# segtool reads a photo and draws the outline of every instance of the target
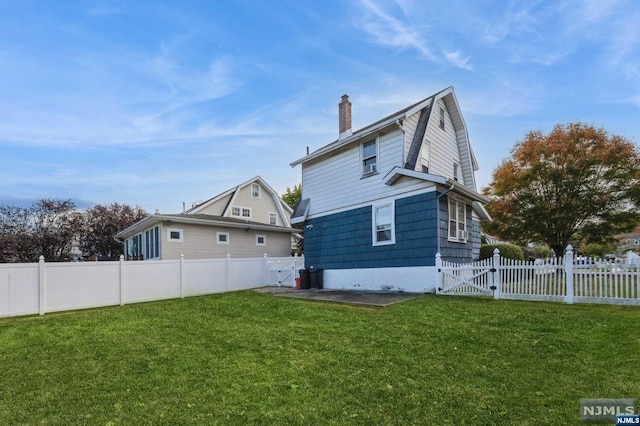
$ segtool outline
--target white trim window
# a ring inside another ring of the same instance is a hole
[[[183,242],[184,238],[184,236],[183,229],[171,228],[167,228],[167,241],[170,242]]]
[[[453,199],[449,199],[448,204],[449,219],[448,240],[454,242],[466,243],[468,238],[468,232],[466,228],[466,204],[460,201]]]
[[[256,236],[256,245],[259,246],[266,246],[266,235],[258,234]]]
[[[230,244],[230,237],[229,232],[216,232],[216,240],[217,244],[226,244],[226,245]]]
[[[445,110],[443,106],[440,106],[439,109],[439,126],[444,132],[445,128]]]
[[[372,231],[373,235],[372,237],[374,246],[382,245],[395,244],[395,201],[389,202],[372,205]]]
[[[156,226],[144,232],[145,246],[145,260],[154,259],[160,259],[160,237],[159,226]]]
[[[365,177],[376,174],[377,172],[378,143],[377,138],[364,142],[361,146],[362,170],[362,177]]]
[[[252,215],[251,208],[244,207],[238,206],[233,206],[231,210],[231,216],[236,217],[238,217],[246,219],[251,219]]]
[[[274,212],[270,212],[269,215],[269,224],[272,225],[278,225],[278,214]]]
[[[251,197],[254,198],[260,199],[261,197],[261,188],[260,184],[256,183],[252,183],[251,186]]]
[[[453,177],[454,181],[458,182],[459,180],[459,173],[460,167],[458,163],[454,162],[453,165]]]

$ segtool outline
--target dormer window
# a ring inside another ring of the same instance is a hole
[[[377,172],[377,140],[373,139],[364,143],[362,146],[362,176],[364,177],[378,173]]]
[[[445,130],[445,109],[441,106],[439,109],[439,114],[440,112],[439,119],[439,125],[442,130]]]
[[[251,209],[245,207],[233,206],[231,210],[231,216],[236,217],[240,217],[246,219],[250,219],[252,215],[251,214]]]

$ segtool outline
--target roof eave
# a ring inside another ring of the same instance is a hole
[[[477,201],[484,204],[490,201],[488,198],[465,186],[454,180],[440,176],[406,169],[396,166],[383,178],[383,182],[387,185],[392,186],[401,176],[432,182],[440,185],[449,187],[454,192],[464,196],[474,201]]]
[[[160,215],[152,215],[118,233],[115,237],[118,239],[126,238],[131,235],[134,235],[140,231],[144,230],[157,223],[164,222],[170,222],[174,223],[224,227],[228,228],[245,229],[249,228],[255,230],[289,233],[298,232],[295,228],[280,227],[252,222],[232,222],[212,220],[198,218],[194,218],[186,216]]]

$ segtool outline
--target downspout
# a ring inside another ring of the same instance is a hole
[[[440,253],[441,249],[440,239],[440,213],[439,204],[441,197],[442,197],[454,189],[455,184],[453,183],[452,183],[450,188],[445,191],[441,194],[437,196],[437,204],[436,208],[437,208],[436,212],[437,226],[436,231],[437,229],[437,253]]]

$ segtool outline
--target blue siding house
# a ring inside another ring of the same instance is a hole
[[[302,165],[302,199],[292,215],[292,223],[304,223],[306,267],[324,271],[325,288],[411,291],[416,292],[433,292],[436,284],[435,255],[439,252],[444,260],[467,262],[477,259],[480,245],[480,223],[491,219],[483,206],[488,200],[477,192],[474,174],[478,167],[469,142],[468,132],[452,87],[444,90],[356,131],[351,130],[351,103],[345,94],[339,105],[339,136],[337,140],[293,162],[292,166]]]

